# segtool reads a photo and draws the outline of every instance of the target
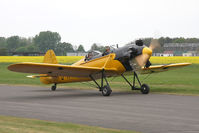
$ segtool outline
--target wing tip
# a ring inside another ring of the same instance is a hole
[[[187,62],[185,63],[180,63],[170,64],[168,65],[173,65],[186,66],[191,65],[193,63],[189,63]]]
[[[16,66],[16,64],[12,64],[8,66],[7,69],[11,71],[14,71],[14,66]]]

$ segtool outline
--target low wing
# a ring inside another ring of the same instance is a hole
[[[39,63],[30,63],[26,62],[28,63],[23,63],[13,64],[8,67],[9,70],[17,72],[28,73],[42,74],[46,74],[50,76],[63,76],[80,77],[89,77],[90,74],[98,73],[98,72],[102,71],[102,68],[95,67],[79,66],[64,65],[58,64]],[[105,71],[110,74],[116,74],[117,72],[117,70],[113,68],[105,68]]]
[[[139,72],[140,74],[144,74],[155,73],[162,72],[174,69],[179,68],[190,65],[192,63],[178,63],[174,64],[162,65],[151,66],[148,68],[142,68]]]

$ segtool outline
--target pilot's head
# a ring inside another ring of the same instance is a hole
[[[106,52],[110,52],[110,47],[108,46],[105,47]]]
[[[92,55],[92,52],[89,52],[88,55],[88,57],[92,57],[93,53]]]
[[[135,43],[137,46],[143,46],[143,42],[140,38],[139,40],[136,40]]]

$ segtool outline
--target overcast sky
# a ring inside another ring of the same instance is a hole
[[[110,45],[117,44],[122,45],[139,38],[148,37],[158,37],[162,36],[177,37],[199,37],[199,0],[0,0],[0,36],[8,37],[14,35],[18,35],[24,37],[33,37],[41,31],[46,31],[48,30],[58,32],[62,38],[62,42],[69,42],[75,45],[83,44],[87,50],[88,50],[93,43],[99,43],[103,45]]]

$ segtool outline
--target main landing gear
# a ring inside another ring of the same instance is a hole
[[[101,85],[96,81],[92,75],[89,76],[94,82],[98,87],[99,89],[99,91],[101,91],[103,96],[109,96],[112,92],[112,91],[107,80],[104,69],[102,72],[101,70]],[[149,86],[146,84],[141,84],[141,83],[138,76],[136,72],[134,72],[133,84],[130,83],[122,73],[121,75],[125,80],[131,87],[132,90],[140,90],[142,94],[148,94],[150,90]],[[135,86],[135,82],[136,78],[138,82],[140,86],[141,87],[137,87]],[[106,85],[104,85],[104,84],[104,79],[106,83]]]
[[[134,72],[133,85],[129,82],[123,74],[120,75],[125,79],[125,80],[131,87],[132,90],[140,90],[142,94],[148,94],[150,90],[149,86],[146,84],[141,84],[141,83],[138,76],[136,72]],[[135,82],[136,78],[140,86],[140,88],[139,88],[135,86]]]
[[[112,92],[112,91],[107,80],[104,70],[102,70],[101,75],[101,85],[97,83],[97,82],[93,77],[91,74],[90,77],[98,87],[99,89],[99,91],[101,91],[103,96],[109,96]],[[106,83],[106,85],[104,85],[104,84],[104,79]]]
[[[51,88],[52,91],[55,91],[57,87],[57,86],[56,82]]]

